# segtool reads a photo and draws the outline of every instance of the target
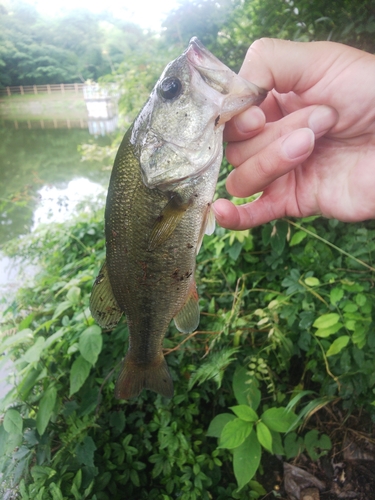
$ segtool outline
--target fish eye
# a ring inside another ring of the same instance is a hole
[[[166,99],[169,100],[173,99],[179,96],[182,90],[182,85],[180,80],[176,77],[168,77],[163,80],[160,85],[159,90],[161,96]]]

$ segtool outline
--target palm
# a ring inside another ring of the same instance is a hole
[[[263,199],[272,202],[275,212],[275,217],[279,217],[279,210],[283,211],[284,215],[302,217],[318,213],[330,218],[337,218],[347,222],[367,219],[372,217],[375,213],[375,177],[374,173],[375,143],[369,145],[365,151],[365,141],[359,146],[356,139],[351,145],[350,140],[338,147],[338,140],[333,138],[322,138],[317,141],[315,149],[311,156],[294,170],[276,180],[263,191]],[[364,204],[363,200],[374,201]]]

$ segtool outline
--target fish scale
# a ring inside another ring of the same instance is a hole
[[[105,214],[106,260],[93,287],[90,303],[92,315],[103,328],[109,329],[115,326],[124,312],[129,327],[129,345],[115,389],[116,398],[125,399],[138,396],[143,388],[150,389],[168,397],[173,396],[173,384],[162,350],[164,336],[172,317],[179,331],[187,333],[196,329],[199,322],[199,308],[195,280],[195,261],[205,232],[213,232],[210,210],[222,158],[222,137],[224,121],[253,104],[259,104],[267,93],[236,75],[217,59],[194,38],[185,52],[167,66],[152,92],[149,99],[131,127],[125,135],[116,156],[109,186]]]

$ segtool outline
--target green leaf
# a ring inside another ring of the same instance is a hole
[[[79,443],[76,447],[75,451],[76,453],[77,459],[79,463],[87,466],[94,466],[94,453],[96,449],[97,449],[93,440],[90,436],[85,436],[82,443]]]
[[[83,331],[79,339],[79,350],[83,358],[87,361],[93,365],[95,365],[102,348],[102,341],[101,328],[96,325],[92,325]]]
[[[69,301],[66,301],[59,303],[55,310],[53,315],[52,319],[54,319],[58,318],[61,314],[67,310],[72,307],[72,303]]]
[[[336,333],[343,327],[342,323],[339,322],[327,328],[319,328],[315,333],[316,336],[323,338],[325,338],[331,335]]]
[[[56,475],[56,471],[50,467],[35,465],[31,470],[31,474],[36,484],[38,485],[42,484],[49,479]]]
[[[346,347],[350,340],[350,336],[344,335],[340,337],[334,340],[334,341],[331,345],[326,353],[326,357],[331,356],[339,353],[342,349]]]
[[[81,292],[81,289],[79,288],[80,287],[74,286],[70,288],[67,294],[67,300],[72,304],[77,304],[79,300]]]
[[[90,372],[91,368],[91,364],[87,361],[81,356],[80,356],[73,362],[70,374],[70,390],[69,397],[76,393],[82,386],[86,380]]]
[[[223,414],[216,415],[212,421],[210,422],[209,427],[206,433],[206,436],[219,438],[223,430],[223,429],[227,423],[235,419],[235,415],[227,413],[223,413]]]
[[[62,493],[60,489],[56,484],[57,483],[51,483],[49,486],[50,491],[52,496],[52,500],[64,500]]]
[[[360,293],[356,295],[355,300],[358,306],[362,307],[366,304],[367,300],[366,296],[363,294]]]
[[[313,326],[319,329],[320,328],[328,328],[334,325],[339,322],[340,316],[336,313],[329,313],[321,316],[317,318],[313,324]]]
[[[307,277],[304,281],[309,287],[313,287],[321,285],[320,284],[320,280],[314,277]]]
[[[261,419],[266,426],[270,429],[274,431],[281,432],[286,432],[294,425],[297,420],[297,416],[294,412],[290,411],[283,407],[277,408],[271,408],[267,410],[262,414]]]
[[[249,422],[246,422],[238,418],[236,418],[225,425],[221,434],[219,444],[219,448],[233,449],[241,445],[244,441],[249,435],[253,427],[253,424]]]
[[[57,392],[55,386],[50,386],[45,392],[40,400],[38,412],[36,418],[36,425],[39,435],[42,436],[46,429],[49,421],[52,415],[54,407],[56,402]]]
[[[235,413],[237,417],[245,421],[250,422],[256,422],[259,418],[255,411],[249,406],[247,405],[237,405],[239,406],[230,407],[231,410]]]
[[[56,332],[48,337],[45,341],[45,344],[44,349],[46,349],[52,345],[52,344],[58,340],[64,335],[65,331],[65,330],[63,327]]]
[[[242,444],[233,451],[233,467],[238,486],[238,490],[241,490],[254,476],[259,466],[261,457],[261,447],[255,432],[253,430]]]
[[[332,305],[334,305],[342,299],[344,295],[344,292],[342,288],[336,287],[330,291],[330,301]]]
[[[303,439],[302,437],[298,436],[295,432],[291,432],[285,436],[284,445],[287,460],[288,459],[293,458],[300,454],[304,448]]]
[[[79,491],[82,483],[82,469],[79,469],[73,480],[71,491],[75,498],[75,500],[81,500],[82,498],[82,496]]]
[[[272,453],[275,455],[285,455],[285,451],[283,447],[281,436],[279,432],[274,431],[270,430],[272,438]]]
[[[250,488],[254,491],[260,496],[267,495],[267,492],[263,486],[258,482],[254,480],[251,480],[249,484]],[[257,496],[256,498],[258,498]]]
[[[119,434],[124,430],[126,422],[125,415],[124,413],[121,409],[120,411],[116,411],[111,413],[109,421],[110,425],[113,429],[116,434]]]
[[[30,329],[25,329],[18,332],[14,335],[10,335],[10,336],[4,338],[0,344],[1,348],[1,350],[3,350],[7,347],[12,347],[16,345],[27,341],[28,342],[32,341],[33,337],[33,331]]]
[[[10,434],[22,434],[23,422],[22,416],[20,414],[17,410],[13,409],[9,409],[5,414],[3,424],[5,431],[9,433]]]
[[[313,429],[306,434],[304,438],[304,442],[308,453],[312,460],[316,460],[327,453],[327,451],[331,449],[332,445],[330,438],[326,434],[322,434],[320,438],[317,429]]]
[[[261,394],[258,388],[258,383],[255,377],[250,378],[247,369],[243,366],[238,365],[235,371],[233,378],[233,391],[237,401],[241,405],[249,405],[256,411],[260,403],[261,398]]]
[[[298,244],[306,238],[307,234],[305,231],[298,231],[294,233],[290,241],[289,245],[292,246],[298,245]]]
[[[259,443],[268,451],[273,454],[272,441],[272,436],[270,431],[266,425],[262,422],[258,422],[256,426],[256,432]]]
[[[7,449],[7,443],[9,435],[6,430],[5,431],[4,425],[0,425],[0,456],[3,457],[5,456]]]
[[[288,231],[289,226],[287,222],[282,220],[278,220],[275,224],[272,231],[271,236],[271,241],[270,239],[272,249],[277,253],[281,254],[285,246],[286,238]]]
[[[39,337],[37,338],[35,343],[28,349],[24,355],[23,354],[22,360],[31,363],[39,361],[42,352],[45,346],[45,341],[44,337]]]

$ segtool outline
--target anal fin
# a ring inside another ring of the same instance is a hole
[[[113,293],[109,279],[106,263],[104,263],[94,283],[90,298],[90,308],[92,316],[101,327],[105,329],[111,329],[115,327],[119,321],[122,315],[122,312],[119,307]]]
[[[199,299],[196,287],[195,281],[193,281],[189,292],[188,298],[181,310],[177,314],[174,318],[174,322],[176,327],[180,332],[185,333],[190,333],[197,329],[199,322],[200,318]]]
[[[115,388],[115,397],[118,399],[127,399],[138,396],[143,389],[148,389],[160,394],[168,398],[173,397],[173,383],[166,361],[161,351],[155,361],[148,364],[142,363],[138,363],[132,360],[129,354],[125,357],[120,374],[117,380]]]
[[[183,202],[179,196],[175,194],[169,201],[157,218],[150,235],[148,247],[149,252],[153,250],[164,243],[171,236],[190,204],[189,202]]]

